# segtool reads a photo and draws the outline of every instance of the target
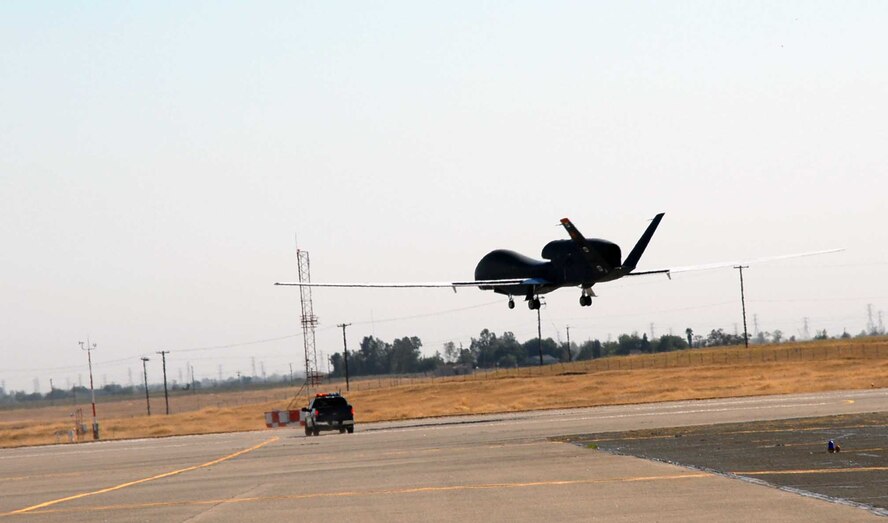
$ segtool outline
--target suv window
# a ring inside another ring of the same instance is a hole
[[[343,407],[347,406],[347,401],[342,397],[330,397],[326,398],[315,398],[312,404],[312,408],[317,409],[332,408]]]

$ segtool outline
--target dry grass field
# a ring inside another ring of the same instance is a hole
[[[442,378],[390,377],[353,380],[348,399],[355,406],[357,423],[464,414],[475,414],[681,400],[888,387],[888,338],[872,338],[733,348],[695,349],[670,353],[616,357],[542,367],[501,370]],[[286,408],[298,389],[281,388],[268,390],[216,393],[180,393],[170,398],[172,415],[166,416],[162,397],[152,397],[152,417],[145,416],[144,397],[98,404],[102,439],[138,438],[265,429],[263,412]],[[72,404],[47,407],[0,411],[0,447],[67,442],[66,432],[72,428]],[[344,390],[344,382],[325,385],[326,390]],[[89,424],[89,404],[80,406]]]

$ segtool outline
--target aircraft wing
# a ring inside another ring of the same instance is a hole
[[[512,279],[483,280],[440,282],[419,282],[385,283],[360,282],[342,283],[288,282],[275,282],[274,285],[287,286],[314,287],[355,288],[446,288],[492,286],[519,285],[538,285],[546,283],[537,278],[514,278]]]
[[[740,265],[752,265],[767,262],[833,253],[843,251],[843,248],[825,250],[765,257],[728,262],[718,262],[716,263],[677,267],[669,269],[663,269],[648,271],[641,271],[625,274],[625,276],[634,276],[654,274],[666,274],[696,271],[709,270],[721,268],[734,267]]]

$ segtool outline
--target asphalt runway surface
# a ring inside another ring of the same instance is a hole
[[[880,515],[888,516],[888,412],[821,417],[644,430],[570,437],[565,439],[585,447],[661,461],[773,485],[790,491],[858,505]],[[832,441],[835,445],[832,453],[828,443]]]
[[[369,424],[358,424],[355,434],[326,433],[319,437],[305,437],[301,430],[283,429],[245,433],[107,442],[0,450],[0,519],[47,521],[241,521],[358,519],[364,521],[590,521],[885,521],[879,515],[858,507],[796,493],[703,470],[593,450],[551,439],[559,436],[888,411],[888,389],[591,408]]]

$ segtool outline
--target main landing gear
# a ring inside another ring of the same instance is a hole
[[[531,310],[536,310],[541,307],[541,303],[538,297],[527,298],[528,308]],[[515,302],[514,300],[510,295],[508,303],[508,309],[515,309]]]
[[[536,286],[535,286],[528,289],[525,299],[527,303],[530,310],[538,310],[541,306],[541,302],[539,298],[536,294]],[[515,302],[513,296],[509,294],[508,305],[508,309],[515,309]]]

